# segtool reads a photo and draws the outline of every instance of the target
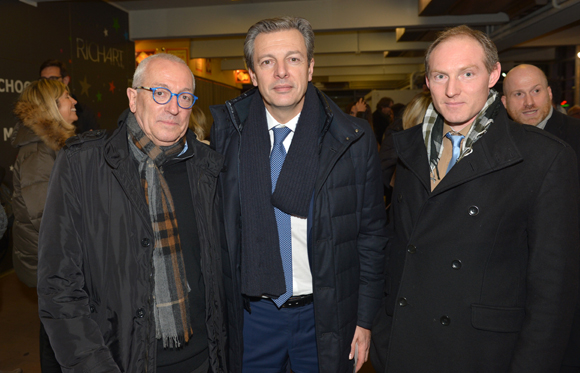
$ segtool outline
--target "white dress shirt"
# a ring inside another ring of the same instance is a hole
[[[307,219],[295,216],[291,216],[291,231],[292,253],[293,289],[293,296],[304,295],[313,293],[312,280],[308,256],[307,239]],[[289,151],[300,114],[299,114],[287,123],[283,124],[278,123],[266,109],[267,121],[272,151],[274,140],[274,135],[272,129],[275,127],[288,127],[291,131],[283,142],[285,148],[287,153]]]

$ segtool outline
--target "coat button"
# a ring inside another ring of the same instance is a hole
[[[479,214],[479,209],[478,207],[473,205],[469,207],[468,212],[470,216],[475,216]]]
[[[413,245],[409,245],[407,248],[408,253],[413,254],[417,253],[416,252],[416,247]]]
[[[397,201],[400,202],[401,202],[403,198],[402,194],[399,194],[397,198]]]
[[[143,238],[141,241],[141,245],[144,247],[149,247],[151,243],[151,242],[149,238]]]
[[[90,313],[95,313],[96,311],[95,307],[93,307],[95,306],[91,304],[90,307]]]
[[[402,297],[404,298],[400,298],[398,301],[399,306],[403,307],[407,305],[408,304],[406,298]]]
[[[452,261],[452,268],[456,270],[459,270],[461,268],[462,264],[460,260],[456,260]]]
[[[145,310],[143,308],[139,308],[136,313],[137,317],[139,318],[143,318],[145,315]]]
[[[448,316],[443,316],[440,318],[440,322],[443,326],[447,326],[450,325],[451,320],[450,319]]]

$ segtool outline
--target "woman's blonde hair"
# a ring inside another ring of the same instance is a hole
[[[189,120],[189,129],[192,130],[200,141],[206,140],[209,136],[209,130],[207,127],[207,122],[206,117],[202,110],[198,106],[193,106]]]
[[[69,92],[68,86],[57,80],[42,79],[33,82],[24,89],[19,98],[17,105],[26,103],[35,107],[39,112],[43,118],[50,119],[57,122],[67,132],[74,136],[74,134],[76,127],[71,123],[66,122],[59,110],[59,99],[65,92]]]
[[[422,122],[426,111],[432,101],[431,92],[421,92],[412,98],[412,99],[407,105],[405,109],[402,117],[402,121],[403,129],[407,129],[412,127]]]

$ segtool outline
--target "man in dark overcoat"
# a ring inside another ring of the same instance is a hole
[[[574,149],[578,161],[580,157],[580,119],[565,115],[554,109],[552,105],[552,91],[544,72],[534,65],[522,64],[511,69],[506,76],[503,83],[503,92],[502,101],[509,115],[514,121],[543,129],[566,142]],[[563,361],[561,372],[580,372],[580,304],[577,304],[571,335]],[[580,162],[577,162],[579,167],[578,171],[580,175]]]
[[[249,29],[245,44],[245,57],[253,84],[257,87],[222,105],[210,108],[215,121],[212,131],[212,145],[225,156],[224,170],[220,175],[220,190],[224,206],[225,240],[223,244],[224,279],[228,309],[230,358],[229,367],[231,372],[285,372],[288,367],[296,373],[349,373],[353,371],[353,359],[358,354],[355,370],[360,369],[368,354],[372,321],[380,306],[383,286],[384,250],[386,243],[386,219],[382,194],[381,172],[375,138],[368,122],[347,115],[325,95],[312,85],[314,34],[309,22],[303,18],[283,17],[259,21]]]
[[[174,55],[159,53],[142,61],[135,71],[132,87],[128,88],[129,108],[120,116],[117,128],[108,139],[104,130],[89,131],[67,140],[67,144],[58,154],[50,180],[46,205],[40,229],[38,275],[39,315],[63,372],[149,373],[226,373],[226,316],[221,277],[216,192],[218,176],[223,164],[223,157],[196,139],[188,127],[191,108],[195,103],[193,74],[184,61]]]
[[[509,120],[498,93],[493,90],[501,71],[495,46],[486,35],[460,25],[441,34],[428,50],[426,56],[426,79],[434,100],[420,125],[395,135],[394,140],[399,158],[392,205],[393,217],[390,227],[393,233],[393,241],[388,250],[385,307],[377,323],[380,330],[373,329],[373,363],[378,372],[558,372],[570,332],[578,288],[579,265],[578,202],[579,191],[575,155],[570,146],[554,136],[530,126],[521,126]]]

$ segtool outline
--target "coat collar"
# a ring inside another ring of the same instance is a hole
[[[431,193],[431,195],[437,195],[452,188],[486,174],[500,170],[523,160],[510,132],[512,123],[508,118],[505,109],[501,107],[494,121],[483,136],[473,145],[473,153],[456,164]],[[429,167],[428,160],[420,126],[407,130],[394,135],[394,142],[400,159],[419,179],[425,188],[430,192]]]
[[[321,107],[319,120],[325,122],[320,137],[319,145],[320,151],[320,167],[315,188],[316,192],[321,188],[330,173],[336,162],[349,147],[365,133],[364,127],[360,124],[362,120],[348,116],[327,96],[317,88],[316,90]],[[259,93],[258,89],[254,88],[232,100],[226,102],[225,106],[231,122],[235,129],[240,133],[243,131],[244,124],[248,116],[249,104],[253,95]],[[367,136],[375,136],[370,131]]]
[[[113,174],[125,192],[127,197],[143,217],[148,217],[149,213],[143,192],[140,186],[140,182],[136,183],[135,180],[140,180],[137,163],[130,155],[127,137],[126,119],[129,113],[129,108],[120,115],[118,122],[118,127],[105,144],[104,149],[104,157],[107,163],[111,168]],[[211,149],[206,145],[198,141],[192,131],[187,131],[187,143],[190,150],[188,158],[196,156],[196,165],[198,165],[201,171],[211,175],[216,178],[219,174],[223,164],[223,157]]]
[[[16,105],[14,112],[21,121],[15,126],[14,131],[11,137],[11,142],[14,147],[23,146],[30,143],[41,141],[54,151],[59,151],[65,144],[67,139],[74,136],[74,126],[67,130],[58,121],[53,119],[43,111],[38,109],[37,105],[24,101],[19,101]]]
[[[551,117],[546,124],[544,130],[557,136],[558,137],[563,138],[563,131],[564,123],[566,116],[554,109]]]

